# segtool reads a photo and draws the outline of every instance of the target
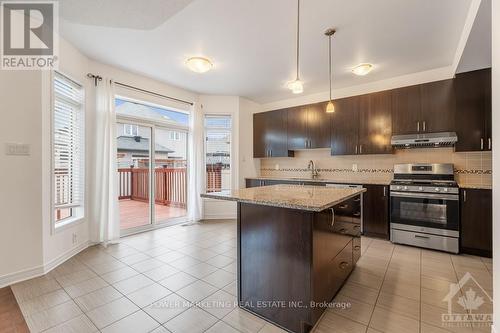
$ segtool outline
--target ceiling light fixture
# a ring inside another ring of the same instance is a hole
[[[373,65],[369,63],[362,63],[352,68],[351,70],[355,75],[362,76],[367,75],[373,69]]]
[[[296,46],[296,78],[295,80],[288,83],[287,86],[294,94],[299,94],[303,92],[303,84],[299,77],[299,44],[300,22],[300,0],[297,0],[297,25]]]
[[[325,30],[325,35],[328,36],[329,40],[329,95],[329,102],[327,103],[326,110],[327,113],[333,113],[335,112],[335,108],[332,99],[332,57],[331,53],[332,36],[335,34],[336,30],[332,28]]]
[[[204,73],[212,69],[213,68],[213,64],[208,58],[200,57],[191,57],[186,60],[186,66],[192,71],[198,73]]]

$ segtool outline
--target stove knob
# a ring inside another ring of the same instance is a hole
[[[436,187],[435,190],[437,192],[441,191],[440,190],[440,188]]]
[[[443,191],[444,192],[448,192],[448,188],[444,188]]]
[[[406,186],[403,187],[404,190],[408,190],[408,187]]]
[[[419,187],[419,191],[423,191],[423,187]]]
[[[396,188],[397,190],[401,190],[401,186],[397,186]]]

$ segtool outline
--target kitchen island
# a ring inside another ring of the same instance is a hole
[[[291,332],[302,333],[309,332],[324,311],[350,274],[361,254],[360,236],[362,221],[362,193],[367,190],[349,188],[343,189],[311,186],[289,185],[268,186],[221,192],[202,194],[203,197],[224,200],[237,201],[238,213],[238,296],[239,306]]]

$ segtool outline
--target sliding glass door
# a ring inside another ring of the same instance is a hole
[[[155,128],[155,157],[154,166],[155,188],[155,212],[154,219],[156,223],[165,223],[187,215],[187,161],[188,137],[187,132],[163,128]]]
[[[163,226],[184,222],[187,215],[188,148],[188,130],[177,125],[177,121],[187,126],[188,122],[188,115],[154,106],[118,99],[116,108],[118,116],[116,142],[117,149],[118,193],[120,216],[120,225],[123,234],[144,230],[158,226]],[[139,118],[130,117],[130,114],[143,116]]]
[[[151,148],[152,128],[136,124],[126,123],[117,123],[117,136],[116,140],[117,152],[118,176],[118,189],[120,216],[120,225],[122,230],[127,229],[141,227],[151,224],[150,194],[151,164]]]

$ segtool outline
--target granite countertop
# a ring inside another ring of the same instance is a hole
[[[391,180],[367,180],[359,181],[341,180],[323,179],[301,178],[274,177],[248,177],[244,179],[265,180],[273,180],[288,181],[305,182],[322,183],[339,184],[368,185],[390,185]]]
[[[477,189],[492,190],[492,185],[483,185],[465,184],[460,184],[459,182],[459,188],[466,189]]]
[[[273,186],[258,187],[236,190],[201,194],[202,197],[207,198],[232,201],[278,207],[303,210],[306,211],[319,212],[332,207],[346,200],[356,196],[366,191],[366,189],[356,189],[352,188],[342,189],[326,187],[299,185],[271,185]]]

